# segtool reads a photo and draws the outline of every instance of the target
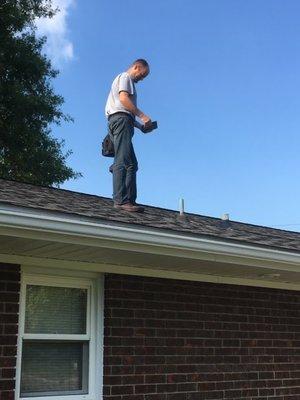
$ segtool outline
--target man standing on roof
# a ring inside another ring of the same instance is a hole
[[[143,212],[144,208],[136,204],[137,191],[136,186],[136,173],[138,169],[138,165],[132,142],[132,138],[134,134],[134,127],[141,129],[146,128],[151,126],[151,118],[137,108],[137,94],[134,84],[144,79],[149,74],[150,70],[147,60],[141,59],[137,59],[129,68],[126,72],[119,74],[114,80],[106,103],[105,112],[108,122],[109,132],[114,145],[115,152],[114,163],[112,167],[113,177],[113,195],[114,207],[127,211],[134,212]],[[135,120],[136,116],[142,121],[143,125]]]

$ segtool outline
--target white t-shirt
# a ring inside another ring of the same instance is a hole
[[[131,99],[134,105],[137,106],[137,95],[134,82],[130,76],[127,72],[123,72],[116,77],[113,82],[111,88],[106,104],[105,109],[105,113],[106,117],[107,117],[118,112],[124,112],[130,114],[134,118],[136,117],[121,104],[119,97],[119,93],[122,91],[126,91],[131,95]]]

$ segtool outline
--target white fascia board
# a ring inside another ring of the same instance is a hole
[[[265,260],[299,266],[300,273],[300,254],[296,253],[251,245],[241,244],[225,241],[209,239],[169,232],[164,232],[160,230],[113,224],[99,222],[78,216],[60,215],[53,215],[43,210],[39,211],[30,209],[6,206],[2,205],[0,211],[0,234],[9,234],[10,236],[48,240],[100,247],[110,247],[115,248],[116,244],[124,249],[133,249],[132,245],[145,246],[150,246],[155,254],[155,247],[166,251],[159,251],[160,254],[170,254],[170,249],[188,252],[198,252],[213,255],[216,261],[220,261],[219,256],[235,257],[259,260]]]

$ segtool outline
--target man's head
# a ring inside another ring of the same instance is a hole
[[[137,59],[137,60],[133,62],[133,63],[128,70],[129,75],[130,75],[134,82],[137,82],[142,80],[149,74],[150,70],[149,65],[147,61],[143,59]]]

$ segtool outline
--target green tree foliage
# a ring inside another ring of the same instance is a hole
[[[63,152],[64,141],[60,141],[51,136],[51,126],[55,124],[59,125],[64,121],[71,121],[70,117],[64,114],[61,109],[64,99],[60,96],[55,94],[51,85],[51,80],[57,76],[58,72],[52,68],[51,63],[43,53],[42,49],[46,39],[36,36],[34,21],[37,17],[52,17],[56,12],[51,5],[51,0],[0,0],[0,177],[42,185],[49,186],[53,185],[57,186],[67,180],[81,176],[66,165],[66,160],[72,151]]]

